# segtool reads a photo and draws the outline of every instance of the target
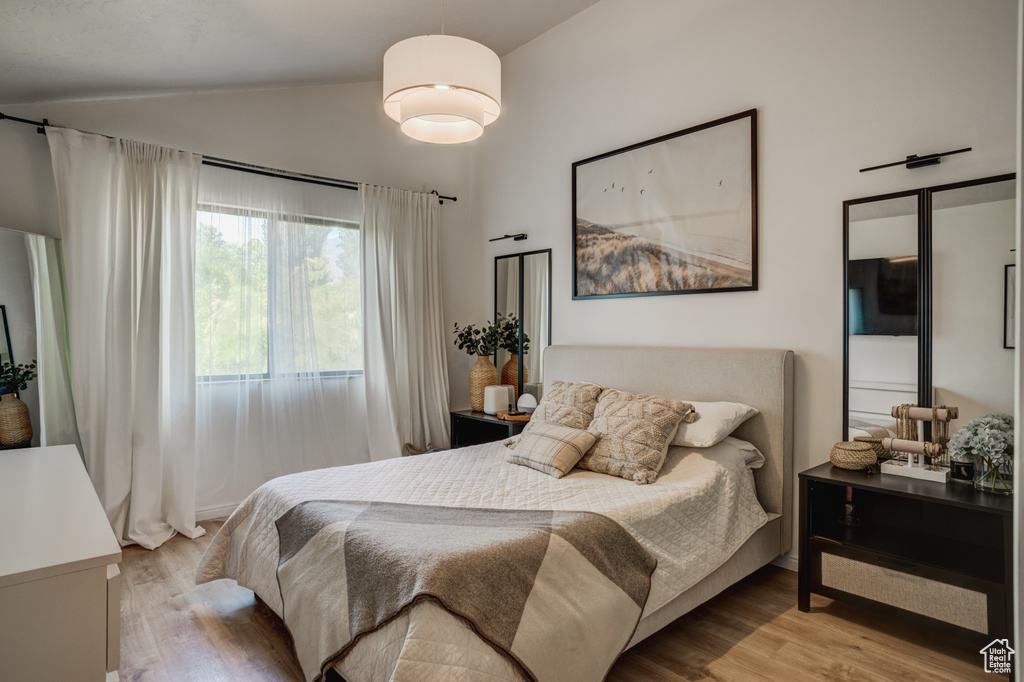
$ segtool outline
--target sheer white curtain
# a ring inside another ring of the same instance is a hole
[[[195,525],[194,407],[195,401],[192,301],[193,239],[200,157],[184,152],[65,129],[46,128],[57,191],[68,296],[71,371],[75,413],[86,466],[119,542],[154,548],[178,531],[193,538],[205,532]]]
[[[367,426],[362,371],[359,247],[360,202],[357,192],[206,166],[201,172],[196,265],[196,295],[198,508],[204,517],[227,512],[265,481],[288,473],[367,461]]]
[[[26,234],[25,239],[32,281],[36,325],[38,376],[39,416],[38,432],[41,446],[69,444],[81,445],[76,420],[71,388],[65,279],[59,241],[42,235]]]
[[[406,442],[418,448],[447,447],[449,440],[449,393],[439,267],[440,221],[437,195],[360,184],[363,211],[362,232],[363,304],[365,336],[366,405],[370,436],[370,456],[374,461],[400,455]]]

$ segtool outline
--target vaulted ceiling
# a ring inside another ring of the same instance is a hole
[[[417,35],[441,32],[442,0],[16,0],[0,3],[0,104],[76,98],[91,98],[292,85],[363,82],[381,80],[383,54],[394,42]],[[444,32],[479,41],[503,56],[593,4],[598,0],[444,0]]]

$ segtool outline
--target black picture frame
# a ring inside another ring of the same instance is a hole
[[[573,219],[573,300],[662,295],[751,291],[758,289],[757,110],[752,109],[575,162],[572,167]]]
[[[1016,271],[1015,264],[1006,264],[1004,270],[1004,296],[1003,307],[1004,311],[1003,340],[1003,349],[1015,349],[1015,332],[1016,326],[1015,322],[1016,302],[1015,288],[1016,280]]]

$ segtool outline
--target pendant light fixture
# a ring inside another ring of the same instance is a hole
[[[481,137],[484,128],[499,117],[501,102],[501,66],[499,57],[485,45],[463,38],[444,34],[444,4],[442,0],[442,35],[427,35],[410,38],[395,44],[384,55],[383,95],[385,113],[400,124],[403,133],[417,140],[440,144],[457,144]]]

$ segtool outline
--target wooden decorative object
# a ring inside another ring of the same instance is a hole
[[[484,411],[484,389],[490,385],[497,385],[501,382],[498,371],[487,355],[479,355],[477,360],[470,370],[469,377],[470,408],[475,411]]]
[[[33,431],[28,406],[18,398],[16,394],[5,394],[0,397],[0,445],[8,446],[23,443],[32,439]]]
[[[864,470],[876,463],[877,457],[872,446],[868,443],[844,441],[835,443],[830,454],[830,460],[835,467],[852,470]]]
[[[517,403],[519,397],[518,390],[518,355],[512,353],[509,360],[503,366],[501,372],[501,384],[506,385],[510,385],[513,387],[514,399]],[[524,365],[523,372],[524,370],[523,384],[529,382],[529,373],[528,368]]]
[[[506,411],[497,413],[497,417],[502,420],[509,422],[529,422],[532,414],[511,415]]]

